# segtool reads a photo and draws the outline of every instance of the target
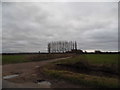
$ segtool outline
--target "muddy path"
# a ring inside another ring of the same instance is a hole
[[[20,76],[18,77],[6,80],[3,80],[3,88],[49,88],[53,87],[57,88],[61,87],[62,84],[64,87],[65,88],[74,88],[72,87],[80,88],[81,86],[74,85],[70,83],[63,81],[58,82],[56,81],[49,81],[53,84],[51,86],[45,85],[39,85],[35,83],[37,79],[38,80],[42,79],[44,78],[38,78],[36,73],[36,69],[38,68],[42,68],[45,65],[51,62],[62,60],[69,58],[71,57],[67,57],[65,58],[61,58],[50,60],[41,61],[37,62],[31,62],[23,63],[11,64],[3,65],[2,68],[2,72],[3,76],[17,74]]]
[[[44,66],[45,65],[51,62],[62,60],[69,58],[71,57],[67,57],[65,58],[61,58],[57,59],[47,60],[43,61],[45,60],[34,62],[29,62],[23,63],[11,64],[7,64],[2,66],[2,72],[3,76],[6,75],[8,75],[10,73],[18,74],[16,73],[20,74],[21,73],[28,73],[35,69],[35,68]]]

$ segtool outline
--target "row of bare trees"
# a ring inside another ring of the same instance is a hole
[[[76,41],[56,41],[48,43],[48,52],[51,53],[62,53],[73,50],[77,50],[77,45]]]

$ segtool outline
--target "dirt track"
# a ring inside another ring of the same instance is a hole
[[[14,74],[18,74],[16,73],[20,74],[24,74],[33,72],[37,67],[41,67],[51,62],[58,61],[58,60],[67,59],[65,58],[62,58],[58,59],[48,60],[36,62],[29,62],[25,63],[11,64],[3,65],[2,70],[3,70],[2,74],[3,72],[3,76],[5,75]],[[69,58],[68,56],[67,58]]]
[[[40,86],[35,83],[35,80],[42,79],[44,78],[38,78],[36,73],[36,69],[39,67],[40,68],[41,66],[41,68],[45,65],[51,62],[57,61],[60,60],[67,59],[65,58],[59,58],[61,59],[56,59],[43,61],[35,62],[22,63],[14,64],[3,65],[3,76],[14,74],[19,74],[19,77],[17,77],[13,79],[9,79],[8,81],[4,80],[3,81],[3,88],[50,88],[46,86]],[[60,81],[62,82],[58,82],[51,85],[53,86],[54,84],[54,87],[59,87],[57,88],[61,87],[62,84],[64,88],[67,87],[71,87],[69,88],[74,87],[80,87],[69,83],[64,82],[66,81]],[[65,86],[63,85],[66,84]],[[67,58],[69,58],[68,56]]]

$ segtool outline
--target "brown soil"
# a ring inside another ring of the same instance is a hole
[[[27,88],[31,87],[29,88],[39,88],[35,85],[33,84],[35,84],[37,80],[46,80],[51,82],[52,83],[51,88],[81,88],[82,86],[72,84],[63,80],[64,81],[60,81],[53,79],[55,80],[48,78],[46,78],[39,74],[41,73],[36,71],[38,70],[36,69],[41,68],[47,64],[51,62],[52,62],[60,60],[67,59],[65,58],[59,58],[61,59],[45,60],[47,61],[33,62],[23,63],[13,64],[3,65],[2,70],[2,72],[3,76],[15,74],[19,74],[19,76],[15,78],[14,78],[7,80],[13,83],[11,84],[7,84],[6,88],[7,87],[9,87],[9,86],[13,88],[17,87],[18,86],[21,88],[27,87]],[[44,87],[43,87],[41,88],[46,88]],[[66,57],[68,58],[70,57]],[[15,84],[13,84],[14,82]],[[17,85],[15,85],[16,83]]]

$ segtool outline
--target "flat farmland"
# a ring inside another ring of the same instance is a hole
[[[117,65],[118,63],[118,56],[120,55],[116,54],[87,54],[83,56],[91,63],[96,64],[113,64]]]
[[[9,81],[21,83],[24,82],[28,82],[33,83],[33,81],[37,81],[40,77],[40,80],[47,80],[52,82],[52,86],[51,87],[59,88],[62,87],[71,87],[73,88],[77,86],[79,87],[94,88],[116,88],[120,86],[118,82],[118,62],[119,64],[118,57],[120,55],[116,54],[67,54],[63,53],[65,54],[34,54],[16,55],[2,55],[3,70],[3,75],[11,74],[16,73],[20,73],[20,77],[17,78],[12,80],[12,79]],[[61,86],[59,85],[63,83],[63,80],[66,84],[65,86]],[[32,75],[37,75],[33,77]],[[69,85],[70,83],[71,85],[71,86]],[[37,65],[37,69],[36,67]],[[28,76],[29,74],[29,78]]]
[[[17,54],[19,55],[16,54],[14,55],[2,55],[2,64],[9,64],[20,63],[29,62],[40,61],[44,60],[53,59],[67,57],[71,56],[71,54]]]
[[[45,67],[43,71],[44,73],[44,75],[46,75],[50,76],[54,78],[58,78],[58,80],[63,79],[70,82],[81,85],[88,87],[94,87],[101,88],[99,87],[106,88],[116,88],[120,86],[118,83],[118,54],[83,54],[81,55],[77,55],[67,59],[61,61],[57,61],[52,63]]]
[[[61,62],[63,63],[75,63],[81,61],[85,61],[86,63],[100,65],[104,65],[102,64],[107,65],[118,65],[119,61],[118,63],[118,56],[120,55],[116,54],[84,54],[80,55],[77,55],[71,58],[67,59]],[[58,61],[60,62],[62,61]]]

